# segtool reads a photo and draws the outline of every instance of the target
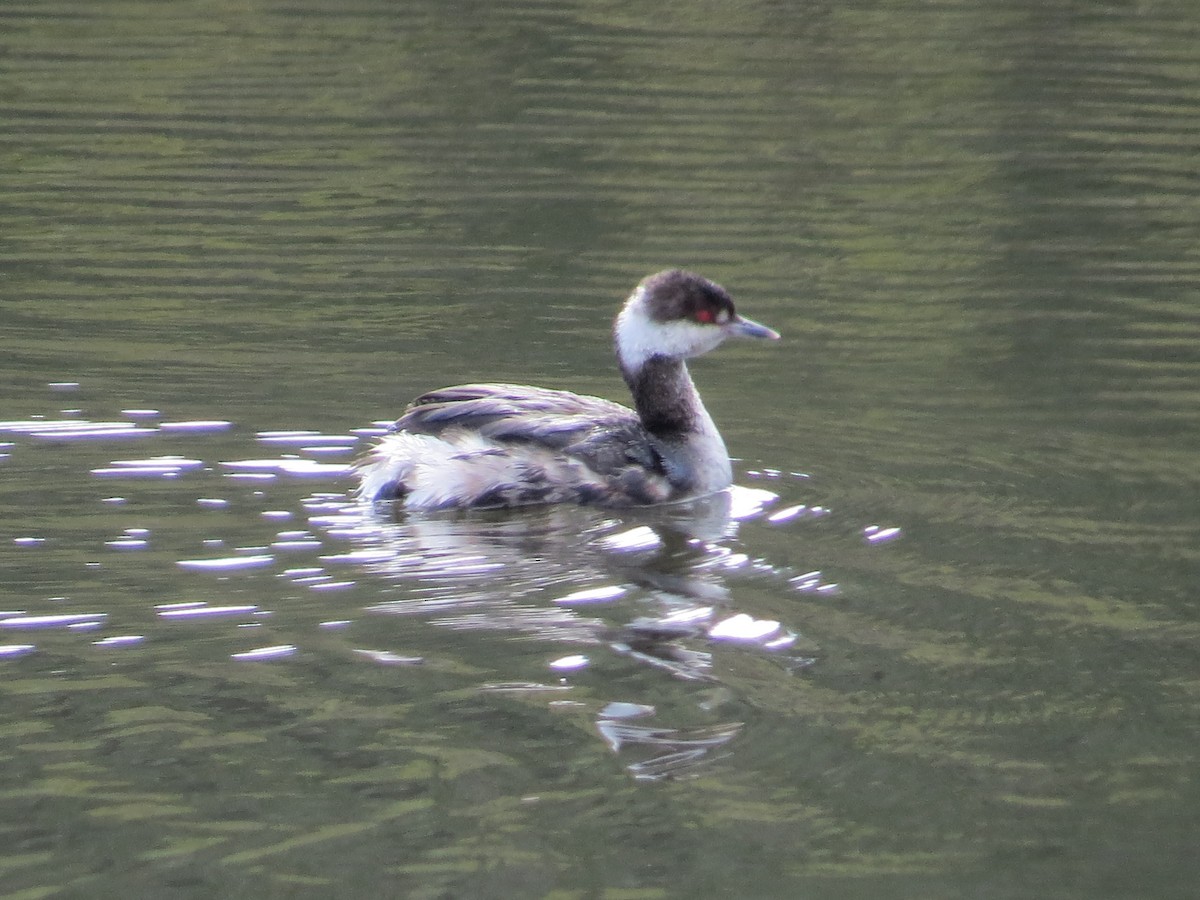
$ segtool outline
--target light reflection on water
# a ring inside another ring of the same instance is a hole
[[[334,528],[347,528],[373,549],[344,554],[384,581],[403,583],[406,598],[369,605],[366,613],[420,617],[439,629],[506,633],[541,642],[591,648],[589,655],[573,653],[546,662],[554,682],[486,684],[484,690],[554,695],[571,689],[571,675],[592,667],[596,652],[615,654],[684,681],[715,683],[710,644],[722,640],[780,653],[783,666],[804,666],[809,660],[783,654],[797,636],[777,622],[759,620],[731,609],[727,579],[737,573],[771,574],[783,581],[788,575],[726,546],[737,539],[739,521],[760,516],[778,497],[768,491],[735,487],[730,491],[676,508],[624,512],[619,516],[600,510],[558,507],[510,513],[410,514],[395,522],[378,518],[388,510],[355,507],[325,521]],[[595,726],[612,751],[635,755],[626,768],[641,781],[689,774],[739,733],[741,723],[684,727],[619,726],[601,713]],[[352,523],[365,514],[377,532]]]
[[[434,2],[3,3],[0,417],[34,430],[0,433],[0,618],[95,617],[52,627],[0,629],[5,890],[38,896],[551,895],[1022,897],[1194,897],[1200,694],[1196,587],[1200,348],[1195,137],[1200,125],[1196,3],[680,4],[478,3],[463,17]],[[491,518],[432,577],[412,523],[383,524],[346,509],[349,483],[312,464],[344,464],[408,398],[435,386],[482,379],[528,382],[623,399],[605,335],[617,303],[639,277],[668,265],[690,266],[730,287],[742,309],[786,335],[770,355],[732,347],[694,367],[703,394],[749,484],[780,496],[733,535],[695,539],[625,514],[574,549],[554,534],[543,568],[557,583],[536,589],[537,566],[485,569],[521,549]],[[627,765],[698,752],[697,777],[640,784]],[[270,557],[260,569],[194,571],[178,561]],[[159,617],[177,604],[257,608],[236,616]],[[763,647],[774,622],[791,647]]]
[[[381,523],[379,534],[365,539],[388,548],[384,557],[375,553],[366,560],[371,571],[385,580],[404,582],[406,598],[368,606],[372,613],[422,617],[441,629],[507,632],[539,640],[603,648],[688,681],[713,681],[710,643],[725,641],[779,652],[784,666],[807,662],[782,653],[795,642],[796,634],[778,622],[758,619],[732,608],[728,579],[737,575],[769,575],[783,585],[791,574],[728,548],[737,538],[739,521],[761,515],[776,497],[768,492],[736,487],[730,491],[676,508],[623,512],[619,518],[603,511],[575,508],[550,508],[517,514],[409,515],[400,521]],[[583,669],[590,660],[562,668]]]
[[[330,647],[330,636],[346,632],[343,647],[351,656],[384,666],[437,665],[437,650],[410,639],[403,647],[359,644],[379,617],[421,620],[434,629],[492,634],[543,646],[545,681],[505,680],[502,663],[475,690],[485,694],[529,694],[562,709],[579,679],[596,673],[619,692],[623,660],[682,682],[716,685],[712,648],[721,644],[773,658],[783,671],[799,671],[813,660],[795,649],[799,633],[786,622],[756,617],[736,608],[731,582],[741,578],[767,579],[782,590],[831,590],[814,571],[799,573],[744,552],[738,534],[746,522],[763,521],[778,527],[824,511],[799,504],[772,518],[780,495],[760,487],[735,487],[712,497],[664,508],[620,511],[557,506],[513,511],[410,513],[394,518],[390,505],[363,505],[345,492],[353,464],[320,461],[328,449],[352,452],[379,429],[366,427],[355,434],[325,434],[310,430],[255,432],[253,442],[282,449],[281,456],[212,459],[201,439],[233,431],[233,422],[175,422],[192,442],[176,451],[117,458],[73,475],[123,485],[124,496],[99,498],[97,502],[136,517],[144,485],[183,482],[172,502],[221,515],[241,537],[210,531],[189,540],[210,554],[154,558],[152,563],[215,579],[221,598],[257,592],[264,575],[311,594],[353,590],[353,596],[401,595],[364,604],[347,618],[320,621],[309,637],[289,622],[285,600],[275,604],[198,600],[156,603],[153,614],[164,627],[196,629],[226,623],[239,633],[268,627],[265,641],[236,634],[226,655],[230,665],[302,663],[315,646]],[[638,717],[656,718],[654,706],[634,704],[619,696],[578,704],[593,714],[595,733],[641,782],[693,774],[720,748],[731,750],[742,723],[674,720],[669,724],[626,724],[621,710],[636,708]],[[129,436],[126,424],[40,418],[0,423],[18,456],[34,450],[33,442],[90,443],[100,448]],[[111,627],[109,612],[47,613],[34,610],[9,612],[0,629],[100,631]],[[138,654],[173,634],[158,627],[141,634],[93,634],[92,645]],[[160,549],[157,529],[129,524],[102,545],[110,551],[149,552]],[[292,509],[268,508],[267,490],[280,480],[296,490]],[[135,434],[151,440],[166,433],[147,411]],[[37,643],[4,645],[8,658],[37,653]],[[308,526],[267,532],[262,527],[295,519]],[[34,548],[47,539],[22,537],[13,545]],[[780,485],[787,476],[753,472]],[[303,492],[311,483],[341,488]],[[108,558],[98,564],[119,570],[120,561]],[[246,543],[246,529],[262,537]]]

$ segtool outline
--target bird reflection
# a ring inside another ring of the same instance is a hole
[[[373,613],[419,617],[441,628],[513,633],[562,645],[606,650],[688,682],[715,682],[711,645],[716,641],[735,642],[767,651],[785,650],[797,636],[778,622],[757,619],[732,608],[730,576],[748,574],[787,575],[732,548],[742,521],[759,516],[777,498],[768,491],[735,488],[685,504],[619,511],[561,505],[515,511],[405,513],[391,519],[386,508],[372,507],[364,513],[376,527],[359,531],[372,544],[364,564],[378,576],[402,588],[406,596],[369,607]],[[611,715],[599,714],[596,729],[614,752],[639,747],[650,752],[627,767],[636,778],[654,780],[691,772],[740,731],[740,723],[680,729],[631,724]],[[586,666],[586,655],[569,657]]]

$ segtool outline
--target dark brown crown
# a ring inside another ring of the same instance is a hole
[[[662,322],[688,320],[704,324],[729,322],[735,315],[735,308],[731,297],[724,288],[696,274],[684,270],[674,269],[660,272],[643,280],[641,285],[645,293],[645,305],[647,313],[652,320]]]

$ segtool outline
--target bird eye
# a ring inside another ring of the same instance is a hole
[[[699,308],[694,314],[695,321],[705,324],[711,324],[714,320],[714,314],[712,310],[708,308]]]

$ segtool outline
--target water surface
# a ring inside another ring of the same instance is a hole
[[[4,887],[8,896],[336,896],[1191,897],[1197,874],[1197,548],[1200,186],[1194,169],[1200,86],[1191,4],[1061,6],[685,4],[648,12],[630,5],[357,3],[7,4],[1,12],[0,255],[0,669]],[[734,456],[739,492],[699,507],[629,513],[575,510],[388,518],[355,506],[346,466],[413,394],[460,381],[509,379],[624,399],[606,337],[613,312],[639,277],[671,264],[692,267],[728,286],[745,312],[784,333],[778,346],[726,346],[692,369]]]

